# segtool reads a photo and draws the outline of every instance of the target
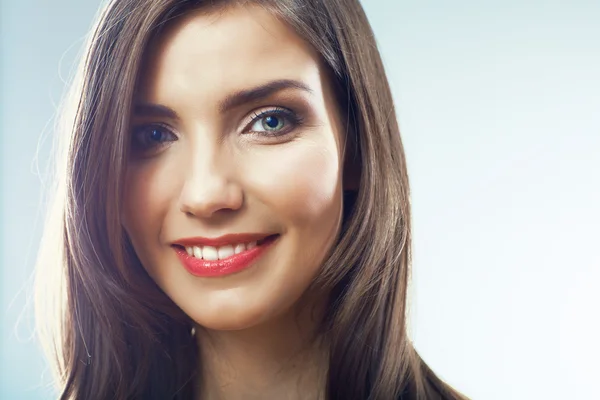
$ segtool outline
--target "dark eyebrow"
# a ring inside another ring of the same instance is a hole
[[[313,92],[309,86],[297,80],[283,79],[281,80],[276,80],[247,90],[243,90],[227,96],[219,106],[220,113],[223,113],[246,103],[266,98],[273,94],[286,89],[299,89],[312,94]]]
[[[227,96],[219,105],[219,111],[223,113],[247,103],[266,98],[280,91],[288,89],[298,89],[313,94],[312,89],[306,84],[296,80],[283,79],[272,81],[267,83],[250,89],[242,90]],[[133,114],[136,116],[147,116],[162,117],[172,119],[179,119],[177,113],[172,109],[163,105],[148,103],[141,103],[134,106]]]
[[[149,103],[141,103],[134,106],[133,114],[136,116],[145,116],[162,117],[176,120],[179,118],[176,112],[170,108],[162,105]]]

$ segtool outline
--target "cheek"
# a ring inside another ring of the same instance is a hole
[[[341,188],[339,157],[334,140],[321,140],[299,139],[283,145],[267,148],[256,161],[245,165],[252,165],[252,172],[249,173],[254,181],[252,185],[260,192],[257,196],[278,214],[289,222],[293,222],[296,227],[315,223],[315,219],[321,219],[325,217],[335,217],[341,206],[339,195]]]
[[[170,194],[173,190],[172,186],[176,183],[169,171],[157,163],[147,163],[143,165],[132,165],[128,170],[126,175],[124,196],[123,201],[124,207],[122,215],[125,229],[129,235],[138,253],[142,253],[152,243],[158,241],[162,221],[170,203]],[[139,254],[140,258],[145,258],[143,254]]]

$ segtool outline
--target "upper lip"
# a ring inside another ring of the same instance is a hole
[[[216,247],[220,246],[238,244],[243,243],[247,243],[260,240],[272,235],[273,234],[257,233],[239,233],[235,234],[229,234],[213,238],[198,237],[182,238],[174,241],[172,245],[177,245],[189,247],[190,246],[212,246]]]

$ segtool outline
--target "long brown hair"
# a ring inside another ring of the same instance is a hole
[[[128,150],[130,110],[141,66],[148,45],[166,24],[192,9],[248,2],[236,0],[114,0],[101,12],[72,90],[73,112],[65,121],[61,150],[58,154],[56,190],[38,262],[40,296],[39,317],[49,323],[40,325],[40,336],[51,339],[47,348],[54,358],[61,399],[193,399],[198,363],[198,348],[190,333],[192,322],[155,284],[142,267],[121,224],[121,203]],[[358,0],[255,0],[281,18],[318,51],[337,91],[337,98],[344,115],[350,147],[347,163],[361,175],[357,190],[345,192],[342,234],[313,284],[332,293],[322,330],[330,345],[330,360],[327,384],[327,399],[459,399],[464,398],[438,379],[417,354],[407,335],[407,293],[411,255],[411,219],[407,170],[390,89],[371,28]]]

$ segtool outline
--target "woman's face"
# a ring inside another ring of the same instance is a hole
[[[342,161],[343,137],[333,94],[316,53],[288,27],[266,11],[256,7],[232,8],[221,14],[194,13],[172,26],[151,49],[145,62],[132,117],[132,146],[126,180],[124,224],[139,257],[149,274],[169,297],[200,326],[220,330],[243,329],[265,322],[290,310],[314,278],[339,233],[342,207]]]

